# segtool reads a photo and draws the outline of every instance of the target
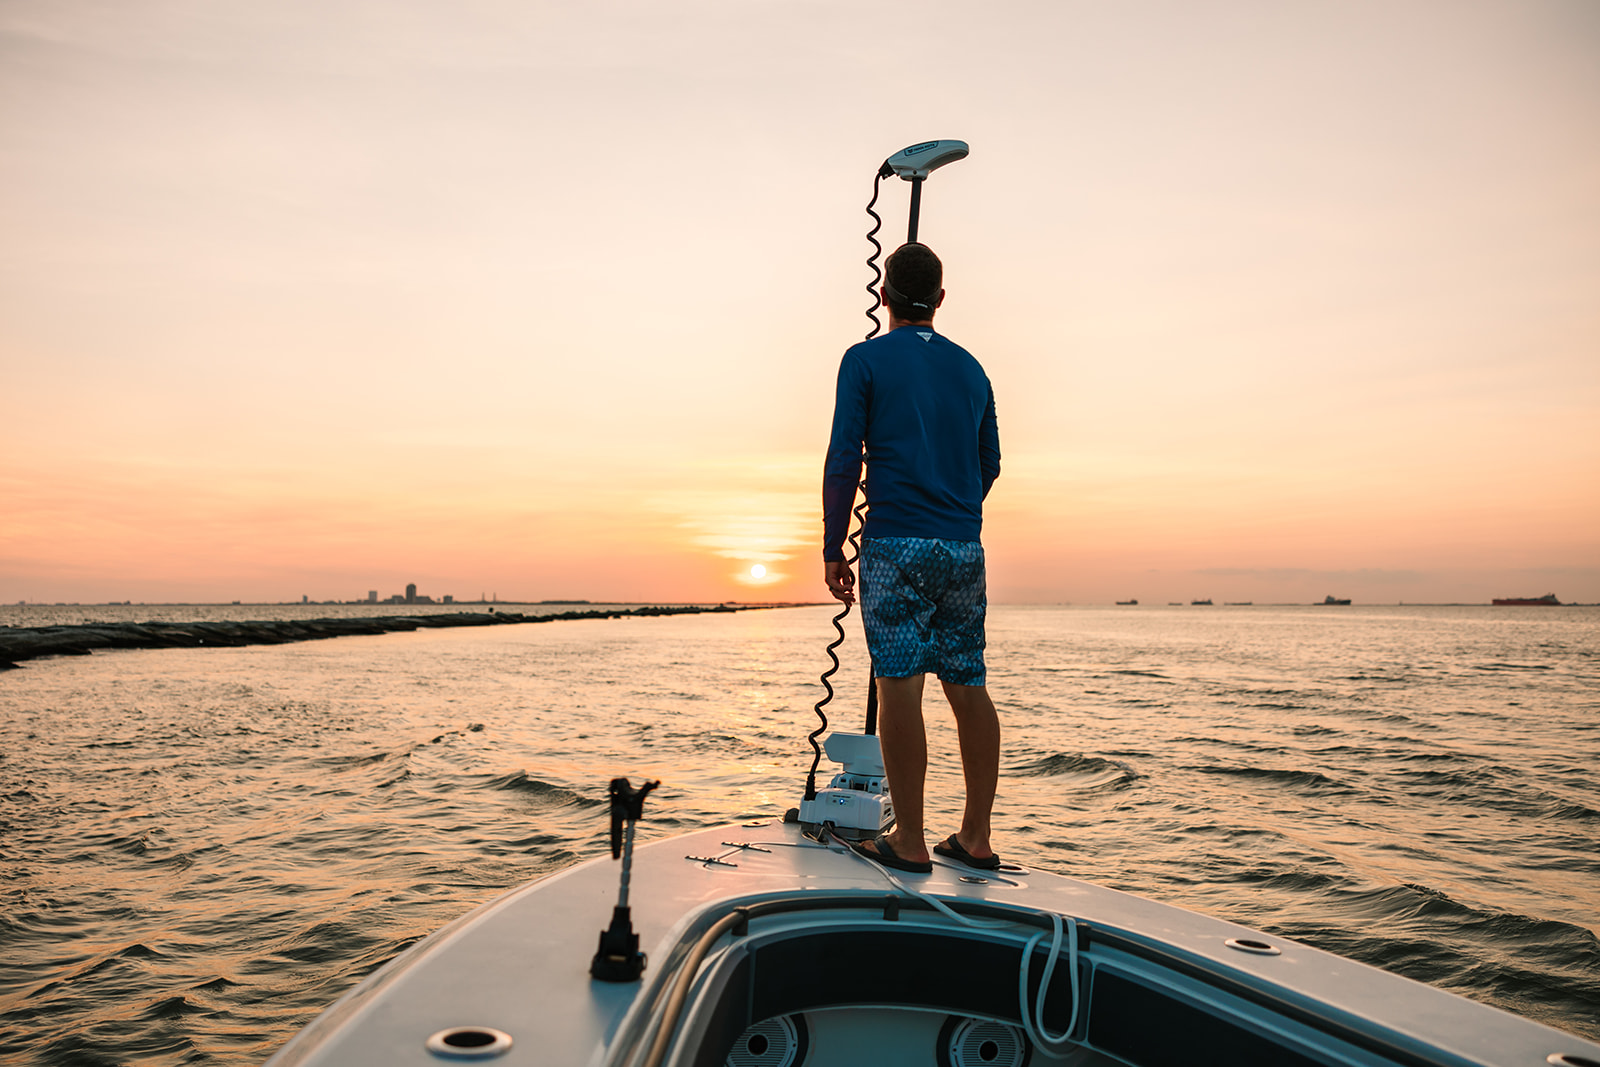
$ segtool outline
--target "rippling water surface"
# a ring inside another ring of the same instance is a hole
[[[504,889],[605,851],[605,785],[612,775],[662,778],[641,833],[656,837],[759,815],[778,815],[799,800],[830,611],[806,608],[719,615],[616,619],[386,635],[257,648],[121,652],[42,661],[0,675],[0,1057],[9,1063],[256,1064],[363,975],[433,929]],[[1007,728],[995,846],[1010,858],[1225,917],[1386,967],[1589,1037],[1600,1037],[1600,609],[1002,607],[991,609],[991,684]],[[948,713],[932,705],[931,828],[954,828],[961,789]],[[859,730],[866,669],[853,629],[834,724]]]

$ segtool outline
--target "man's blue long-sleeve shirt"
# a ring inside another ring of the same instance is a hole
[[[841,560],[865,448],[868,510],[864,534],[866,538],[914,537],[980,541],[983,500],[1000,471],[1000,452],[992,386],[976,358],[927,326],[901,326],[887,335],[852,346],[841,360],[830,443],[824,469],[824,561]]]

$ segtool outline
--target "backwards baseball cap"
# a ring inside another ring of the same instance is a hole
[[[942,265],[936,254],[925,245],[918,243],[906,243],[894,251],[886,262],[886,275],[883,287],[886,300],[890,305],[932,311],[936,308],[942,285]]]

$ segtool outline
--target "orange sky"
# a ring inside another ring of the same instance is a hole
[[[1273,3],[770,4],[765,2],[364,4],[10,0],[0,18],[0,602],[352,599],[414,583],[433,595],[646,600],[818,599],[819,474],[839,353],[864,333],[865,205],[876,165],[893,150],[930,137],[967,139],[973,154],[928,182],[921,235],[945,257],[949,297],[938,325],[984,360],[997,392],[1005,461],[986,522],[993,597],[1004,601],[1247,600],[1476,601],[1554,591],[1565,600],[1600,600],[1600,8],[1588,0]],[[885,186],[886,236],[903,238],[906,186]]]

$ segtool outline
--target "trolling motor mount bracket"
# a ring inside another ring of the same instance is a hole
[[[833,833],[840,838],[859,840],[872,838],[888,829],[894,822],[893,808],[884,774],[879,738],[875,735],[834,732],[823,745],[828,757],[842,766],[826,789],[817,790],[814,798],[802,799],[798,819],[804,832],[815,835],[825,825],[831,824]]]

